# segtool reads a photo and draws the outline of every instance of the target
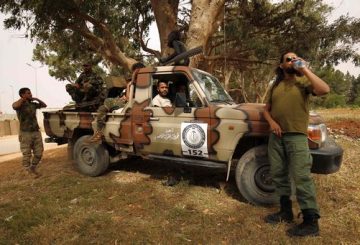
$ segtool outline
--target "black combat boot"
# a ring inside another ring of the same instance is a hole
[[[282,222],[290,223],[293,221],[292,202],[289,197],[290,196],[281,196],[280,199],[280,210],[279,212],[268,215],[265,217],[265,221],[266,223],[275,224]]]
[[[316,210],[312,209],[304,209],[303,211],[302,209],[303,218],[303,222],[300,224],[295,226],[288,230],[287,231],[287,235],[291,237],[298,236],[298,237],[311,236],[318,236],[319,234],[319,229],[318,220],[320,217],[316,212]]]

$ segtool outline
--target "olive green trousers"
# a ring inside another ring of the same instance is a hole
[[[311,176],[312,157],[311,156],[308,145],[307,136],[300,133],[286,133],[279,137],[272,133],[271,133],[269,138],[268,151],[268,156],[271,166],[271,172],[273,184],[274,184],[276,193],[280,196],[291,196],[291,186],[290,175],[293,179],[296,190],[296,197],[301,210],[308,209],[312,209],[319,214],[319,209],[317,204],[315,186]]]

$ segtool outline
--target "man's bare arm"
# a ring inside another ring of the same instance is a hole
[[[14,110],[18,110],[21,106],[26,100],[27,99],[21,98],[19,100],[15,101],[12,105],[12,106]]]
[[[46,103],[45,103],[41,100],[37,98],[33,97],[32,100],[38,101],[40,105],[41,108],[43,108],[47,107]]]

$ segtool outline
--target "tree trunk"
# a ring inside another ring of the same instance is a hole
[[[207,51],[209,39],[223,21],[223,12],[225,0],[193,0],[192,3],[191,17],[189,27],[187,45],[188,49],[194,48],[202,45],[204,53],[208,52]],[[191,61],[190,66],[197,67],[200,59],[194,58]]]
[[[179,0],[169,0],[165,1],[159,0],[151,0],[152,9],[153,9],[156,22],[159,34],[161,47],[161,55],[167,54],[166,55],[170,54],[170,48],[167,47],[167,37],[170,32],[177,29],[177,19]]]
[[[225,70],[224,81],[224,86],[227,91],[229,90],[229,82],[232,74],[234,70],[231,67],[229,70]]]

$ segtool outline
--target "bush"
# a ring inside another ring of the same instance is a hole
[[[329,94],[326,98],[323,103],[323,106],[327,108],[341,107],[345,107],[346,105],[346,99],[344,95],[333,94]]]
[[[357,107],[360,107],[360,97],[357,97],[354,102],[353,105],[353,106]]]

